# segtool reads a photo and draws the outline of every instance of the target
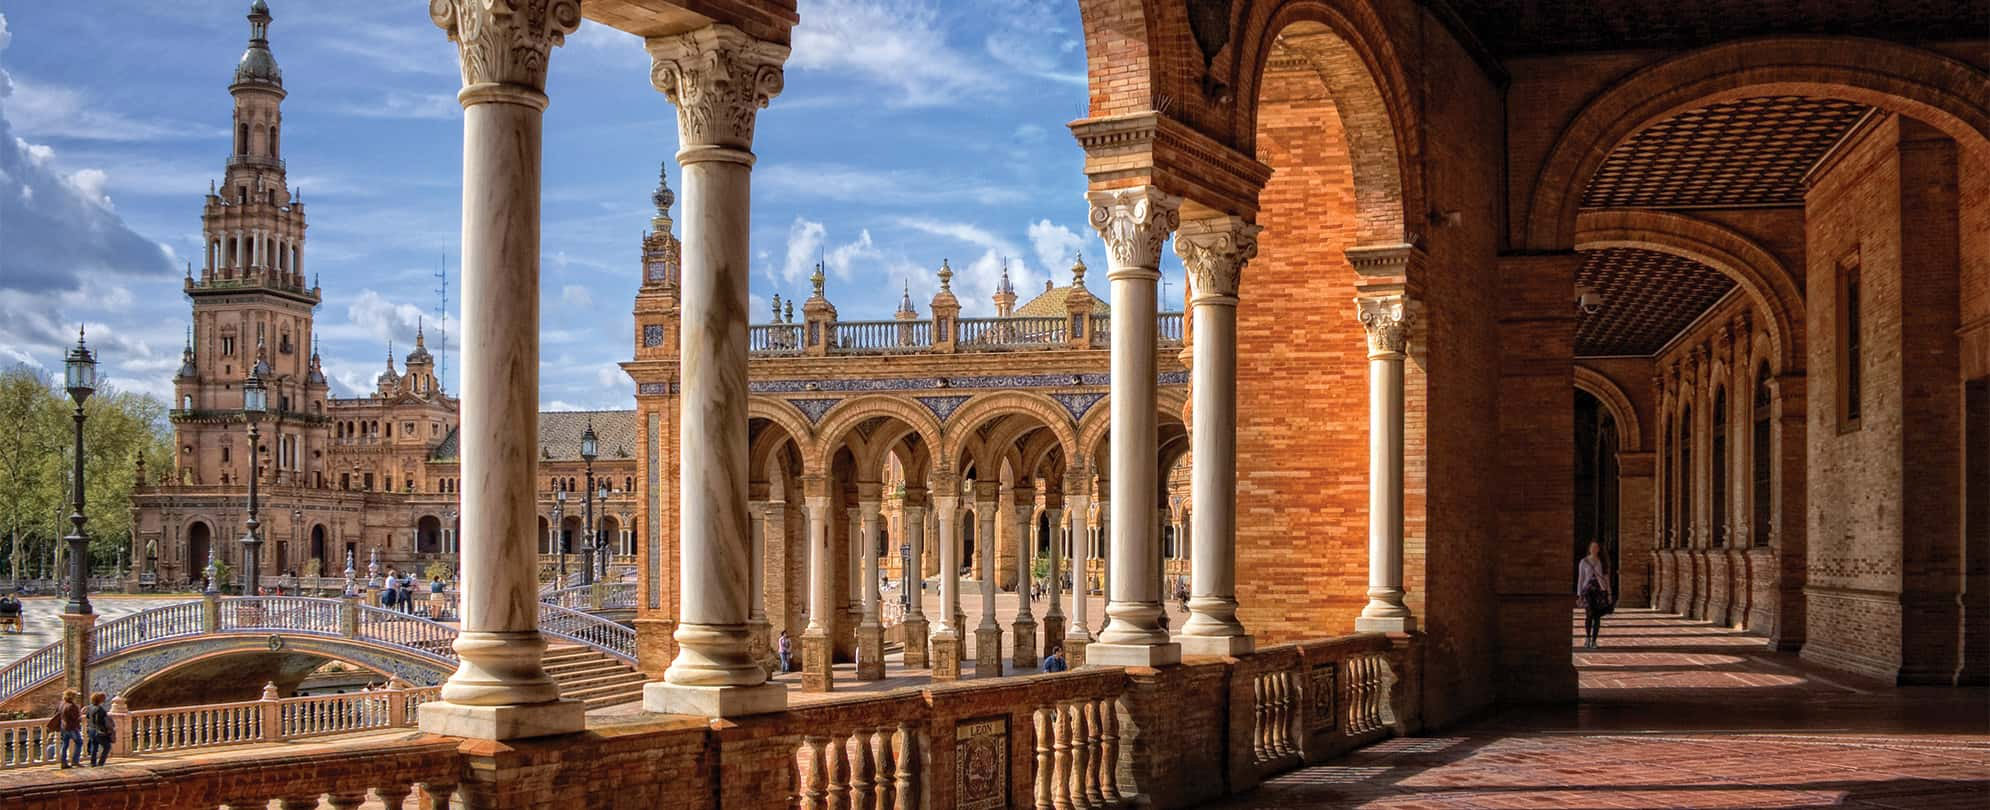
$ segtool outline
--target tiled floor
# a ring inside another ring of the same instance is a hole
[[[1326,764],[1284,774],[1223,808],[1770,808],[1823,807],[1941,809],[1990,807],[1990,693],[1982,689],[1893,688],[1815,669],[1791,655],[1768,652],[1759,638],[1647,611],[1625,611],[1607,620],[1600,650],[1574,652],[1582,690],[1582,705],[1566,709],[1510,712],[1444,735],[1388,741]]]

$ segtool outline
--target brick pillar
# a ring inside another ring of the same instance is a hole
[[[88,673],[89,635],[95,624],[97,616],[93,613],[62,613],[63,624],[62,657],[65,689],[73,689],[86,698],[90,694]]]
[[[1498,600],[1500,696],[1508,702],[1559,702],[1575,700],[1577,682],[1571,659],[1574,425],[1570,398],[1573,387],[1573,351],[1578,312],[1573,299],[1575,273],[1582,260],[1573,253],[1502,256],[1501,261],[1501,357],[1497,419],[1501,451],[1495,590]]]

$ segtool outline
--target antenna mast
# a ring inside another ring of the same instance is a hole
[[[447,382],[447,341],[446,328],[448,309],[448,290],[447,253],[444,249],[438,269],[433,275],[436,285],[434,292],[437,298],[434,313],[438,322],[438,330],[436,354],[438,358],[437,371],[437,380]]]

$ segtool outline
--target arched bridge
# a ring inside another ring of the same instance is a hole
[[[91,628],[82,645],[82,662],[89,690],[124,695],[150,687],[170,675],[239,678],[247,688],[257,687],[265,676],[247,677],[221,661],[256,656],[265,670],[316,666],[329,658],[419,686],[438,684],[456,668],[456,626],[364,603],[358,598],[276,597],[215,597],[149,609]],[[539,628],[559,650],[549,656],[549,668],[569,696],[605,706],[638,692],[643,677],[635,671],[635,633],[630,627],[557,604],[539,605]],[[63,645],[58,641],[0,669],[0,708],[21,709],[48,703],[68,683]]]

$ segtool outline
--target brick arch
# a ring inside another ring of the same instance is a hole
[[[940,448],[940,458],[948,468],[956,471],[962,468],[959,462],[972,441],[980,424],[988,419],[1014,414],[1027,415],[1051,430],[1069,453],[1076,447],[1077,435],[1063,406],[1043,394],[1017,391],[979,395],[965,403],[949,417],[947,430]]]
[[[764,418],[785,430],[803,452],[804,464],[813,458],[812,449],[816,435],[808,421],[800,411],[788,403],[765,397],[748,397],[748,419]]]
[[[1412,136],[1420,125],[1408,80],[1385,24],[1373,3],[1344,0],[1290,0],[1252,5],[1239,22],[1239,34],[1233,40],[1236,63],[1238,109],[1230,136],[1242,151],[1254,155],[1259,113],[1258,99],[1266,66],[1279,38],[1296,28],[1325,34],[1326,62],[1316,64],[1318,73],[1334,103],[1345,135],[1355,185],[1354,245],[1393,245],[1409,241],[1412,212],[1421,212],[1422,186]]]
[[[1644,127],[1685,110],[1760,94],[1796,94],[1842,98],[1913,117],[1964,143],[1982,147],[1990,136],[1990,97],[1967,89],[1990,83],[1990,76],[1970,65],[1924,49],[1882,41],[1850,37],[1794,36],[1737,40],[1689,52],[1636,71],[1595,96],[1562,130],[1532,185],[1516,247],[1532,250],[1566,250],[1574,244],[1583,190],[1614,147]]]
[[[1579,364],[1574,367],[1574,387],[1597,398],[1610,413],[1617,423],[1625,447],[1634,451],[1644,451],[1641,427],[1636,411],[1629,398],[1615,381],[1593,369]]]
[[[806,457],[810,439],[806,434],[798,437],[793,435],[789,426],[769,418],[770,425],[754,437],[749,450],[749,481],[769,481],[775,456],[783,446],[791,442]],[[753,415],[748,418],[768,418],[758,415]]]
[[[1155,66],[1165,64],[1159,53],[1157,31],[1163,11],[1156,8],[1154,0],[1078,0],[1088,64],[1088,115],[1110,116],[1152,109],[1156,82]]]
[[[1689,258],[1734,280],[1769,319],[1764,331],[1769,333],[1778,372],[1804,368],[1804,298],[1795,274],[1762,245],[1727,226],[1684,214],[1641,209],[1606,209],[1579,214],[1573,245],[1577,250],[1599,250],[1614,247],[1633,247]]]
[[[929,410],[907,398],[878,394],[870,394],[844,400],[831,408],[820,421],[814,433],[816,441],[805,457],[815,466],[811,469],[826,471],[846,436],[859,425],[872,418],[883,417],[893,418],[910,426],[919,433],[924,442],[938,447],[942,433],[940,425]]]
[[[1075,456],[1067,455],[1067,466],[1077,468],[1082,460],[1084,468],[1103,476],[1110,470],[1107,466],[1098,464],[1092,457],[1093,452],[1110,431],[1110,410],[1111,396],[1107,395],[1088,410],[1079,426],[1076,446],[1082,450],[1081,454]],[[1161,424],[1174,423],[1187,425],[1182,416],[1188,405],[1188,392],[1186,387],[1162,387],[1157,390],[1156,404]]]

